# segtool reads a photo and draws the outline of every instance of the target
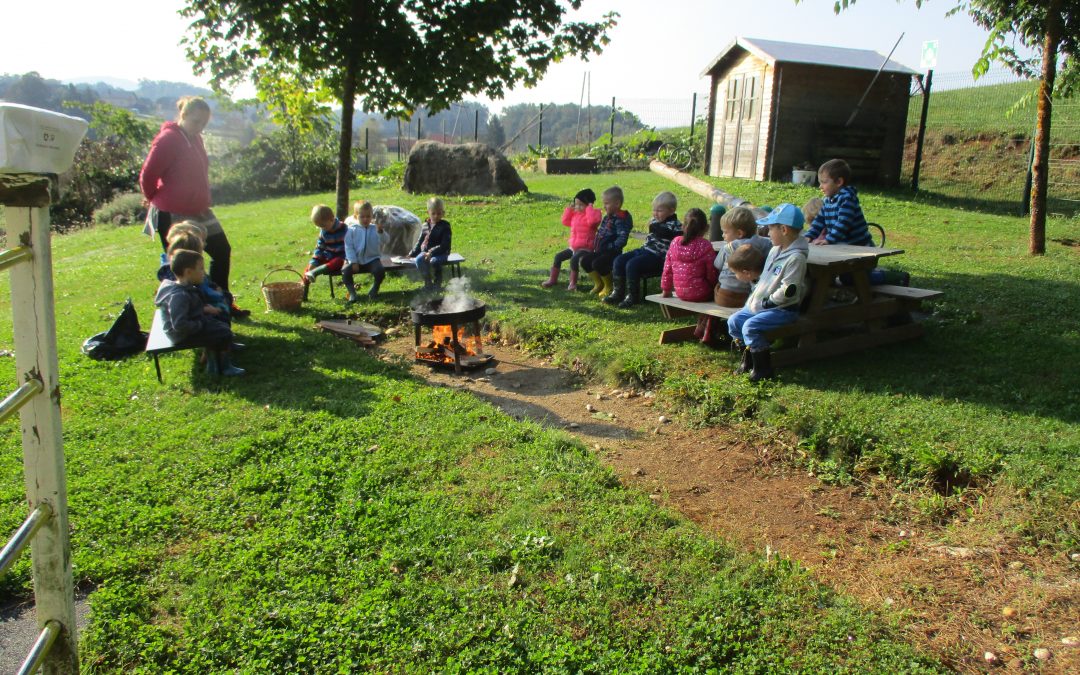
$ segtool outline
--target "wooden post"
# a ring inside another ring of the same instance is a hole
[[[537,147],[538,151],[543,145],[542,141],[543,131],[543,104],[540,104],[539,121],[538,132]]]
[[[479,114],[479,109],[474,110],[474,142],[478,142],[478,136]]]
[[[697,93],[695,92],[692,99],[692,105],[690,126],[689,139],[692,141],[694,133],[694,127],[695,125],[696,113]]]
[[[44,660],[43,672],[53,674],[78,672],[78,665],[73,586],[66,493],[65,461],[63,451],[50,237],[50,221],[47,207],[24,208],[7,206],[6,211],[8,241],[30,246],[34,257],[32,262],[17,265],[11,269],[11,296],[17,371],[20,384],[37,378],[45,390],[23,406],[20,412],[27,498],[31,509],[44,502],[51,507],[52,517],[39,530],[31,543],[36,612],[39,630],[52,620],[64,628]]]
[[[922,87],[923,91],[923,99],[921,109],[919,128],[917,138],[917,144],[913,170],[912,183],[912,189],[917,192],[919,188],[919,179],[924,143],[926,126],[928,117],[928,108],[932,83],[933,69],[929,69]]]
[[[370,173],[370,153],[369,134],[370,128],[365,127],[364,131],[365,157],[365,173]]]
[[[609,145],[614,145],[614,133],[616,110],[615,102],[615,98],[613,95],[611,106],[610,124],[609,139]]]

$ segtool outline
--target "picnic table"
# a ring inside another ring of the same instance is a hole
[[[923,325],[913,320],[912,312],[918,309],[922,301],[941,297],[941,291],[889,285],[870,285],[870,273],[881,259],[903,254],[901,249],[845,245],[809,246],[807,279],[810,289],[803,301],[799,319],[795,322],[771,331],[767,337],[774,340],[787,338],[773,353],[773,365],[783,366],[917,338],[924,334]],[[674,298],[651,295],[645,299],[660,304],[667,318],[703,314],[725,319],[736,311],[710,302],[690,303]],[[831,301],[834,280],[841,275],[850,275],[855,299],[849,302]],[[693,338],[693,326],[663,331],[660,340],[661,344]],[[725,242],[714,242],[713,247],[718,250]]]

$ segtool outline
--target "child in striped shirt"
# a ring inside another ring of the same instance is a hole
[[[823,206],[812,222],[805,236],[814,245],[845,244],[864,246],[872,246],[873,242],[859,202],[856,189],[851,184],[851,169],[845,160],[833,159],[822,164],[818,172],[819,185],[824,197]]]
[[[345,238],[348,228],[336,218],[332,209],[325,205],[317,205],[312,209],[311,220],[321,230],[315,248],[303,275],[304,285],[304,296],[306,300],[308,287],[317,276],[325,274],[335,274],[340,272],[345,262]]]

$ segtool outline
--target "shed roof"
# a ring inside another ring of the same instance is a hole
[[[883,72],[889,72],[913,75],[918,73],[893,60],[886,61],[886,57],[872,50],[867,50],[804,44],[752,38],[737,37],[713,59],[702,73],[703,77],[711,74],[731,62],[743,52],[748,52],[773,65],[777,63],[799,63],[852,69],[877,71],[885,61]]]

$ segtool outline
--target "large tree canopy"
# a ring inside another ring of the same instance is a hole
[[[497,99],[516,84],[534,85],[551,63],[573,55],[585,57],[601,51],[617,15],[609,12],[598,22],[566,21],[567,12],[581,8],[581,0],[322,0],[189,0],[180,13],[193,21],[185,44],[197,74],[209,73],[214,89],[227,90],[241,82],[252,81],[260,91],[271,81],[279,88],[282,73],[289,72],[323,98],[332,97],[343,105],[337,188],[337,208],[340,215],[347,211],[354,103],[358,97],[365,109],[407,118],[420,104],[435,113],[467,95],[483,94]]]
[[[997,61],[1020,75],[1039,79],[1037,123],[1033,157],[1033,176],[1029,249],[1032,254],[1045,253],[1045,229],[1052,106],[1054,96],[1067,97],[1073,94],[1080,83],[1080,66],[1077,61],[1080,44],[1080,0],[960,0],[947,14],[967,13],[978,25],[990,31],[981,56],[972,69],[976,77],[986,73],[992,61]],[[854,4],[857,0],[835,0],[834,11],[838,13]],[[1036,58],[1026,58],[1016,49],[1020,44],[1036,52]],[[929,0],[914,0],[918,8]]]

